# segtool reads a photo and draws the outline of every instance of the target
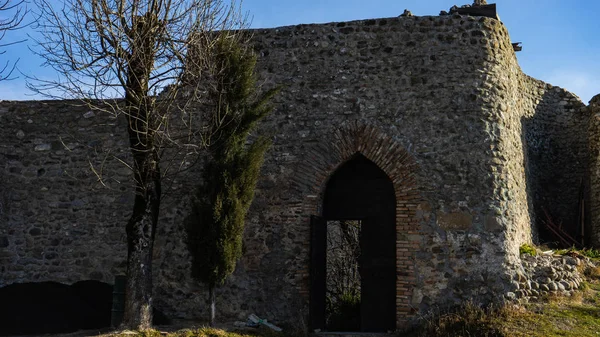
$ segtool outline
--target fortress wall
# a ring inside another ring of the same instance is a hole
[[[554,223],[559,224],[572,236],[576,238],[579,215],[579,204],[580,196],[587,199],[589,189],[587,180],[588,154],[587,145],[589,113],[586,107],[578,97],[563,89],[532,78],[522,73],[508,39],[503,39],[496,44],[490,54],[495,55],[495,65],[491,73],[493,77],[499,79],[497,88],[491,88],[499,93],[500,99],[492,110],[494,114],[492,127],[497,130],[499,137],[498,147],[493,150],[496,161],[503,163],[502,170],[497,173],[501,212],[508,213],[509,227],[506,243],[510,245],[508,251],[512,261],[518,256],[518,248],[521,244],[539,240],[538,233],[543,241],[551,239],[543,225],[547,212]],[[590,214],[585,214],[586,220]]]
[[[80,280],[93,279],[112,283],[113,274],[125,272],[126,245],[124,225],[130,212],[132,201],[132,189],[115,182],[129,180],[130,171],[114,159],[113,155],[125,159],[128,148],[125,128],[110,116],[97,112],[93,116],[86,107],[76,105],[75,101],[4,102],[0,102],[0,197],[2,207],[0,214],[0,286],[22,282],[53,281],[72,283]],[[111,189],[104,188],[90,169],[92,164],[98,172],[109,172],[105,182]]]
[[[585,226],[584,233],[586,237],[586,242],[589,243],[589,179],[588,168],[590,162],[588,144],[588,131],[590,111],[578,97],[562,88],[551,85],[523,75],[521,103],[523,107],[522,118],[523,129],[522,136],[526,145],[527,162],[526,167],[526,181],[531,197],[530,205],[535,215],[534,223],[538,228],[541,241],[553,239],[544,224],[549,218],[551,222],[562,227],[564,231],[581,242],[581,221]],[[583,201],[586,209],[583,215],[580,207]]]
[[[510,280],[515,276],[513,269],[518,269],[519,259],[518,248],[523,243],[531,242],[532,232],[527,186],[525,182],[526,178],[524,173],[526,158],[523,148],[521,122],[523,110],[520,95],[523,75],[518,65],[507,29],[501,22],[491,20],[486,23],[488,42],[484,46],[486,55],[481,70],[483,79],[476,88],[477,101],[481,109],[482,127],[487,136],[484,152],[488,157],[489,165],[486,177],[491,190],[489,199],[486,199],[487,213],[484,219],[485,226],[501,228],[497,234],[503,254],[502,264]]]
[[[596,95],[591,99],[589,108],[591,113],[589,127],[589,144],[590,156],[589,160],[590,186],[590,226],[591,246],[598,248],[600,247],[600,103],[600,96]]]
[[[493,175],[500,170],[502,162],[495,162],[491,149],[500,138],[489,128],[493,109],[501,100],[502,88],[483,98],[480,89],[503,85],[487,72],[495,65],[495,55],[489,55],[498,21],[486,18],[447,16],[380,19],[337,24],[307,25],[255,31],[262,75],[267,86],[276,83],[284,85],[276,100],[277,109],[265,128],[275,134],[274,148],[267,160],[248,229],[247,247],[253,251],[244,258],[240,268],[252,273],[264,267],[272,275],[286,275],[263,279],[262,288],[252,292],[258,303],[277,295],[277,303],[285,303],[299,294],[306,297],[308,280],[309,215],[319,213],[319,194],[309,190],[296,191],[295,178],[303,175],[304,163],[315,160],[315,148],[335,141],[334,131],[353,123],[371,125],[408,151],[418,165],[414,172],[421,200],[416,206],[420,229],[414,232],[399,233],[399,237],[408,236],[412,253],[410,270],[415,274],[409,293],[411,315],[435,305],[450,305],[466,299],[489,300],[506,291],[509,274],[504,268],[506,249],[504,232],[510,225],[510,211],[497,213],[500,192],[495,188]],[[276,304],[271,307],[275,315],[294,310]],[[312,185],[318,185],[317,192],[323,190],[326,180],[313,177]],[[306,207],[304,193],[318,200]],[[338,163],[331,165],[332,173]]]
[[[218,296],[220,319],[244,319],[250,312],[273,321],[302,326],[308,316],[310,216],[322,214],[322,195],[329,177],[354,148],[382,167],[391,178],[401,169],[407,172],[394,181],[399,202],[398,212],[411,220],[397,225],[398,291],[397,327],[429,307],[455,304],[464,300],[489,301],[511,290],[509,264],[514,264],[519,245],[531,239],[527,170],[540,171],[524,164],[531,156],[523,149],[523,120],[535,116],[537,107],[549,101],[542,111],[567,116],[569,111],[562,103],[563,92],[551,95],[562,100],[549,100],[531,89],[518,89],[531,81],[520,73],[505,27],[497,20],[456,15],[436,17],[405,17],[316,25],[305,25],[253,31],[261,81],[266,88],[281,84],[281,93],[275,97],[275,110],[262,127],[273,136],[273,149],[268,153],[247,223],[242,261]],[[124,227],[131,208],[132,188],[115,182],[127,180],[129,172],[106,152],[126,160],[126,132],[120,123],[101,113],[85,119],[86,108],[73,108],[69,102],[1,102],[0,107],[2,210],[0,228],[0,286],[16,282],[52,280],[69,283],[89,278],[112,282],[113,275],[124,272],[125,250]],[[182,225],[186,217],[185,195],[196,178],[191,175],[178,178],[171,190],[180,194],[164,198],[155,251],[156,305],[168,314],[181,317],[204,316],[206,291],[191,279]],[[110,189],[104,188],[90,171],[89,159],[97,167],[104,162]],[[391,150],[403,152],[415,166],[384,163]],[[407,194],[400,190],[407,185],[416,186]],[[563,137],[566,151],[573,138]]]
[[[69,284],[82,280],[96,280],[113,284],[114,276],[125,274],[127,253],[125,226],[131,213],[134,197],[131,170],[127,167],[131,162],[125,120],[123,116],[117,117],[105,111],[92,111],[78,101],[1,101],[0,106],[0,204],[0,287],[13,283],[55,281]],[[154,252],[156,281],[161,273],[172,276],[156,289],[159,306],[161,293],[165,299],[185,288],[188,306],[176,315],[193,317],[195,308],[204,306],[204,299],[189,290],[199,286],[189,278],[189,256],[183,240],[183,214],[186,210],[186,197],[193,191],[196,170],[192,170],[163,181],[163,196]],[[164,161],[163,170],[174,163]],[[161,263],[167,256],[170,264]]]

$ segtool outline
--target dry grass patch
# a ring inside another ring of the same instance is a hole
[[[593,280],[589,277],[590,282],[584,284],[581,290],[570,297],[548,296],[541,302],[522,305],[512,305],[499,308],[490,308],[484,309],[472,304],[467,304],[458,310],[439,312],[423,318],[422,325],[418,328],[401,336],[412,337],[556,337],[562,336],[593,337],[600,337],[600,279]],[[249,333],[228,332],[223,330],[204,328],[195,330],[182,330],[170,333],[163,333],[153,330],[142,332],[137,332],[103,335],[102,337],[254,337],[290,337],[295,335],[288,333],[276,333],[265,328]],[[600,272],[596,269],[593,273]]]
[[[229,332],[221,329],[205,328],[201,328],[199,329],[185,329],[174,332],[163,332],[155,330],[139,331],[134,332],[132,331],[127,331],[116,333],[99,336],[100,337],[282,337],[286,335],[265,329],[257,329],[256,333],[247,333]]]
[[[600,280],[600,267],[596,266],[598,267],[590,268],[586,269],[585,272],[585,276],[593,280]]]
[[[492,308],[484,309],[468,304],[456,311],[436,314],[424,319],[420,328],[412,332],[407,336],[414,337],[469,337],[473,336],[484,337],[556,337],[560,336],[595,337],[600,336],[600,281],[593,281],[570,297],[548,296],[541,302],[522,305],[512,305],[499,308]]]
[[[525,305],[519,310],[505,310],[506,316],[504,320],[498,321],[505,336],[524,337],[551,337],[560,336],[597,337],[600,330],[600,295],[600,283],[593,283],[570,297],[552,296],[547,297],[543,303],[533,303]]]
[[[435,312],[426,317],[423,317],[421,326],[409,333],[408,336],[413,337],[455,337],[470,336],[493,337],[503,337],[504,335],[497,324],[494,319],[499,314],[503,314],[503,310],[490,308],[484,309],[471,303],[468,303],[463,306],[455,310],[443,312]]]

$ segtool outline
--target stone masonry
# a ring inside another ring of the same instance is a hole
[[[591,99],[589,107],[591,111],[591,114],[589,126],[589,144],[590,156],[589,160],[590,194],[590,208],[591,224],[590,228],[592,244],[596,247],[600,247],[600,95],[596,95]]]
[[[513,299],[518,299],[525,302],[538,300],[549,294],[554,294],[566,296],[571,296],[575,290],[582,288],[585,272],[596,267],[590,259],[584,256],[573,254],[575,256],[568,256],[552,255],[552,250],[545,254],[538,254],[534,256],[527,254],[521,254],[523,268],[523,272],[518,272],[516,277],[513,281],[516,291],[508,293],[507,297]]]
[[[384,171],[394,184],[396,203],[396,329],[401,329],[433,306],[451,306],[467,300],[483,303],[499,300],[518,290],[520,264],[519,245],[535,241],[546,214],[570,231],[575,227],[580,199],[589,200],[588,108],[570,92],[523,75],[519,67],[506,27],[497,19],[456,15],[403,17],[255,30],[253,36],[261,81],[265,87],[282,86],[275,100],[275,110],[261,126],[274,140],[266,159],[247,221],[242,261],[218,295],[219,319],[243,319],[252,313],[291,328],[306,329],[309,312],[310,216],[322,214],[323,197],[329,176],[354,154],[360,153]],[[126,252],[124,227],[133,201],[129,170],[120,162],[129,160],[124,121],[99,111],[91,111],[73,101],[0,102],[0,107],[0,286],[21,282],[56,281],[67,283],[90,279],[112,283],[115,275],[124,273]],[[197,318],[206,313],[206,289],[191,279],[189,256],[185,248],[183,224],[187,215],[186,198],[195,180],[193,173],[175,178],[163,202],[155,251],[156,305],[170,317]]]

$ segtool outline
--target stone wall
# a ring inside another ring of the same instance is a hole
[[[408,259],[399,260],[398,300],[404,300],[399,306],[398,322],[432,305],[451,304],[473,297],[490,301],[496,292],[504,292],[506,275],[502,265],[505,259],[503,214],[495,215],[493,206],[497,196],[488,174],[497,165],[487,150],[493,140],[485,126],[488,107],[482,105],[478,95],[480,87],[497,80],[485,74],[493,60],[488,55],[498,21],[491,19],[450,16],[381,19],[350,23],[286,27],[254,33],[266,84],[281,84],[285,87],[277,99],[278,111],[266,129],[276,130],[274,155],[289,154],[266,163],[267,175],[273,166],[276,188],[260,189],[260,195],[272,198],[261,213],[267,217],[294,212],[260,234],[266,243],[271,235],[275,246],[265,248],[265,258],[274,259],[294,281],[298,294],[307,294],[309,215],[320,213],[321,195],[329,175],[353,153],[384,138],[391,148],[402,148],[416,164],[409,172],[414,178],[417,196],[403,206],[399,201],[398,209],[415,207],[415,213],[405,215],[418,221],[415,227],[399,230],[397,244]],[[366,157],[382,166],[388,153],[381,148]],[[271,289],[291,289],[283,280],[264,285]],[[356,134],[341,141],[336,135],[340,129]],[[291,232],[303,245],[285,241]],[[368,125],[374,132],[360,132],[361,125]],[[392,165],[386,173],[405,171]],[[490,101],[500,100],[499,95],[492,95]],[[398,189],[405,182],[398,180]],[[262,205],[260,196],[255,205]],[[285,268],[289,265],[305,268]],[[297,186],[296,179],[303,179]]]
[[[593,246],[597,248],[600,247],[600,95],[595,95],[590,102],[590,114],[591,112],[589,127],[589,144],[590,162],[589,166],[590,180],[590,213],[591,222],[590,229],[592,238],[591,239]]]
[[[510,259],[518,266],[518,247],[532,239],[546,242],[556,240],[545,228],[544,223],[548,218],[572,236],[580,240],[578,229],[581,220],[580,201],[589,202],[588,167],[589,163],[588,136],[589,111],[577,96],[563,89],[532,78],[522,73],[508,39],[503,37],[508,35],[504,26],[497,26],[498,32],[493,36],[488,75],[498,80],[481,88],[482,103],[489,115],[486,125],[495,141],[490,150],[499,169],[492,172],[497,193],[496,212],[507,215],[503,219],[507,221],[507,242]],[[583,216],[589,233],[589,210]],[[494,101],[489,97],[501,97]]]
[[[468,299],[486,303],[516,289],[513,281],[520,264],[517,247],[532,240],[531,219],[538,217],[536,205],[550,205],[563,219],[569,219],[587,160],[584,150],[587,126],[584,106],[573,95],[524,76],[519,69],[505,26],[495,19],[455,15],[435,17],[404,17],[315,25],[305,25],[253,31],[261,81],[265,87],[282,86],[275,100],[276,109],[261,127],[273,138],[273,149],[268,153],[247,222],[243,259],[218,295],[220,319],[242,319],[250,313],[299,328],[307,325],[309,298],[310,216],[322,213],[323,192],[333,171],[357,152],[376,163],[393,181],[396,197],[396,316],[398,329],[432,306],[452,305]],[[67,102],[0,102],[0,185],[0,284],[51,280],[69,283],[90,278],[112,283],[113,276],[124,271],[125,252],[124,227],[132,205],[132,189],[127,182],[131,173],[117,159],[127,161],[126,134],[120,119]],[[155,251],[156,305],[174,317],[198,318],[206,313],[206,290],[191,279],[189,257],[184,244],[185,198],[195,179],[192,172],[175,180],[163,202]],[[550,188],[545,183],[553,173],[565,177]],[[89,169],[102,170],[102,181]]]
[[[582,287],[585,271],[595,267],[589,258],[576,254],[570,256],[552,255],[551,252],[547,254],[538,254],[534,256],[527,254],[522,254],[521,257],[523,268],[523,272],[519,272],[514,282],[517,289],[514,293],[510,291],[507,295],[507,299],[518,299],[521,301],[536,301],[550,294],[555,294],[565,296],[569,296]]]
[[[527,165],[526,167],[527,185],[531,193],[532,210],[536,215],[535,224],[540,230],[540,239],[549,241],[554,237],[545,229],[544,222],[549,221],[560,226],[571,236],[581,242],[583,241],[582,235],[586,236],[589,245],[589,209],[581,210],[582,206],[587,207],[589,200],[589,180],[588,172],[589,162],[588,139],[589,111],[578,97],[565,90],[528,77],[524,77],[522,95],[524,113],[522,118],[523,128],[522,136],[526,144]],[[582,220],[586,228],[582,231]]]
[[[114,274],[124,272],[126,254],[124,224],[130,211],[132,200],[132,189],[117,185],[115,181],[128,181],[130,173],[124,166],[116,165],[112,155],[123,158],[127,150],[126,128],[111,116],[93,113],[83,106],[75,106],[73,101],[49,101],[45,102],[2,102],[0,109],[0,180],[2,200],[2,216],[0,220],[0,286],[15,282],[52,281],[71,283],[80,280],[91,279],[112,282]],[[92,164],[99,172],[110,167],[110,175],[105,182],[112,188],[105,188],[96,178],[90,168]],[[110,149],[112,153],[108,155],[103,149]]]

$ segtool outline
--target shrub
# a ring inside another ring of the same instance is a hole
[[[519,247],[519,251],[521,255],[526,254],[533,256],[536,256],[537,254],[536,248],[529,244],[524,244]]]
[[[502,309],[494,309],[490,308],[484,309],[472,303],[469,302],[453,310],[447,312],[433,313],[429,316],[423,319],[424,323],[416,330],[408,334],[412,337],[459,337],[468,336],[491,337],[504,337],[504,333],[500,330],[498,322],[494,319],[504,314]]]

